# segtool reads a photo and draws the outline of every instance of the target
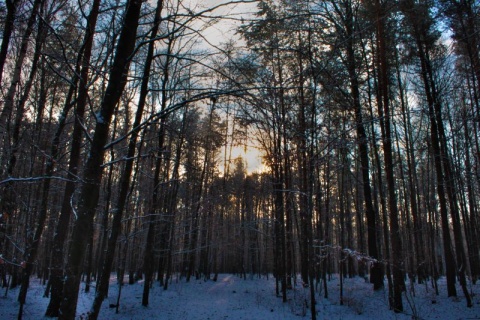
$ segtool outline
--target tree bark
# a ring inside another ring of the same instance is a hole
[[[127,8],[121,33],[117,45],[117,49],[111,70],[108,84],[99,111],[96,115],[96,124],[88,158],[86,163],[76,217],[76,222],[73,230],[72,241],[69,251],[64,289],[64,298],[61,304],[59,319],[73,319],[75,315],[81,276],[81,268],[88,239],[85,235],[90,235],[93,228],[93,220],[98,202],[100,185],[102,178],[102,164],[105,151],[104,147],[107,141],[110,123],[115,107],[119,101],[126,84],[131,57],[135,47],[136,33],[139,22],[142,0],[132,0],[127,2]]]

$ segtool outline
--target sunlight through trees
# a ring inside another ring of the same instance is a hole
[[[18,319],[22,319],[32,276],[39,276],[46,285],[45,295],[50,300],[45,316],[74,320],[80,288],[97,291],[87,318],[97,319],[110,287],[110,274],[116,271],[119,281],[117,312],[124,276],[130,285],[143,278],[142,306],[149,306],[152,286],[157,282],[167,291],[172,279],[217,281],[219,273],[236,273],[245,278],[263,274],[274,274],[275,293],[284,303],[291,299],[292,289],[300,285],[309,291],[304,305],[311,319],[316,319],[318,299],[329,297],[327,283],[333,274],[339,274],[340,305],[344,303],[344,280],[359,276],[369,280],[374,291],[385,290],[392,313],[406,312],[406,291],[414,293],[415,283],[431,286],[438,296],[437,279],[446,276],[447,296],[464,299],[466,307],[473,307],[471,287],[480,277],[479,211],[480,165],[479,97],[480,87],[480,8],[477,1],[355,0],[267,0],[197,1],[189,0],[127,1],[7,0],[0,4],[1,40],[0,67],[0,284],[7,290],[20,286]]]

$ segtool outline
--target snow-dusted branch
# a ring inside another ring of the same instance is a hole
[[[368,255],[349,248],[344,248],[340,247],[342,246],[325,244],[326,245],[314,245],[313,248],[320,249],[324,251],[342,252],[347,255],[345,256],[348,257],[352,257],[359,261],[376,263],[377,262],[383,262]],[[323,255],[319,257],[321,258],[325,257]]]
[[[14,262],[7,259],[1,254],[0,255],[0,265],[5,264],[13,265],[16,266],[21,267],[25,266],[23,264],[19,264]]]
[[[76,220],[78,220],[78,215],[73,203],[73,193],[72,196],[70,198],[70,204],[72,211],[73,215],[74,213],[75,219]]]
[[[13,246],[21,253],[22,253],[23,256],[24,252],[24,251],[10,236],[6,235],[5,234],[6,239],[10,241]]]
[[[28,183],[35,182],[47,179],[50,179],[64,181],[76,182],[74,181],[63,177],[55,176],[40,176],[36,177],[10,177],[0,181],[0,185],[13,182],[24,182]]]

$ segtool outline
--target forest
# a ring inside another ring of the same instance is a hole
[[[273,274],[277,298],[286,303],[296,285],[307,289],[310,319],[317,319],[316,301],[329,295],[327,282],[333,274],[340,278],[340,297],[344,279],[359,277],[367,279],[373,291],[386,290],[390,313],[402,313],[406,308],[405,292],[413,290],[415,283],[428,285],[439,295],[458,298],[467,309],[474,306],[472,289],[480,275],[480,3],[475,0],[115,0],[7,0],[0,3],[0,284],[5,291],[18,288],[18,320],[22,317],[32,279],[39,278],[45,286],[44,295],[50,299],[44,316],[74,320],[80,291],[96,291],[87,319],[97,319],[107,296],[112,273],[132,284],[143,278],[142,306],[148,306],[154,284],[167,290],[173,279],[217,281],[219,274],[231,273],[249,277]],[[438,279],[446,279],[446,287],[439,290]]]

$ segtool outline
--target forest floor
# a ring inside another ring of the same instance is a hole
[[[309,291],[298,285],[295,289],[288,292],[288,303],[282,303],[282,299],[275,296],[275,280],[271,277],[257,277],[244,279],[234,275],[222,274],[216,282],[212,281],[195,280],[188,282],[174,280],[167,291],[155,284],[150,293],[150,303],[148,307],[141,307],[143,281],[131,285],[125,284],[122,288],[118,313],[110,306],[116,304],[118,292],[116,277],[112,274],[109,298],[104,301],[99,319],[161,319],[165,320],[190,319],[210,320],[239,319],[250,320],[254,319],[271,320],[310,319],[310,311],[306,304],[309,299]],[[334,276],[328,282],[329,299],[323,298],[323,292],[317,293],[317,319],[449,319],[480,319],[480,284],[468,288],[473,294],[474,308],[467,308],[465,299],[458,288],[459,298],[447,298],[444,277],[439,280],[440,295],[436,297],[430,283],[426,285],[415,285],[415,297],[410,293],[404,296],[404,313],[396,314],[389,310],[388,305],[387,291],[373,292],[372,286],[360,277],[344,280],[344,304],[340,305],[338,276]],[[24,319],[48,319],[43,317],[49,299],[42,296],[45,288],[36,277],[31,282],[24,311]],[[5,290],[0,293],[0,320],[17,319],[18,305],[17,299],[18,289],[12,289],[5,298]],[[85,316],[91,305],[94,295],[94,287],[91,293],[85,293],[82,286],[77,311],[80,320]]]

